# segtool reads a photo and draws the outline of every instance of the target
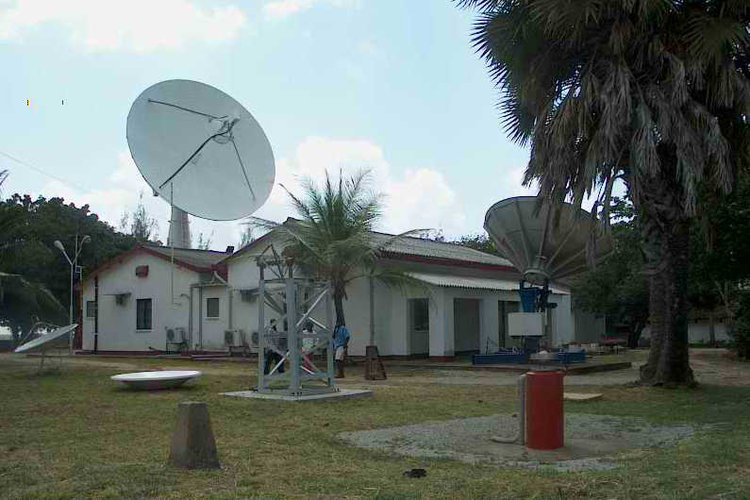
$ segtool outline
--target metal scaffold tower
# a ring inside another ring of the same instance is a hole
[[[272,256],[261,255],[256,261],[260,272],[259,283],[258,319],[259,345],[259,378],[257,391],[266,394],[282,394],[294,397],[338,392],[334,382],[334,367],[331,343],[333,333],[332,304],[328,283],[295,276],[295,266],[293,260],[281,258],[275,251]],[[271,325],[273,318],[277,323]]]

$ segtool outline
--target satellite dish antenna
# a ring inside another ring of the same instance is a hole
[[[510,197],[496,203],[486,212],[484,228],[494,241],[500,254],[506,258],[521,272],[523,279],[519,285],[520,300],[523,312],[509,313],[508,318],[510,336],[523,337],[524,349],[529,352],[538,351],[542,336],[552,337],[550,312],[556,305],[548,301],[551,281],[569,277],[584,270],[593,254],[594,260],[602,258],[613,249],[612,238],[604,232],[600,223],[587,212],[566,203],[554,206],[550,203],[538,204],[538,197]],[[593,246],[589,245],[593,234]]]
[[[172,207],[170,230],[170,245],[190,248],[187,214],[215,221],[236,220],[252,214],[266,201],[274,184],[275,170],[273,154],[269,141],[259,124],[243,106],[230,96],[207,84],[188,80],[167,80],[148,87],[133,103],[127,118],[127,138],[132,157],[144,178],[156,194],[167,200]]]
[[[612,251],[613,245],[611,237],[605,233],[600,223],[592,218],[591,214],[568,203],[555,207],[548,203],[538,207],[538,198],[529,196],[508,198],[494,204],[486,213],[484,228],[493,239],[499,252],[513,264],[522,274],[525,281],[537,285],[543,285],[550,281],[562,279],[583,271],[588,266],[587,252],[590,248],[593,252],[594,261],[602,258]],[[592,248],[587,245],[591,240],[592,230],[596,231]]]
[[[14,353],[27,353],[40,352],[50,348],[67,348],[69,336],[75,329],[79,325],[75,324],[71,324],[66,326],[58,328],[50,332],[45,333],[30,341],[26,342],[14,350]]]

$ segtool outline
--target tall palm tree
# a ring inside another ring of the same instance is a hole
[[[294,257],[296,264],[313,275],[330,283],[333,298],[337,324],[345,324],[343,301],[347,297],[346,288],[352,281],[362,278],[374,279],[391,286],[421,286],[418,281],[395,269],[389,268],[378,268],[375,264],[380,252],[401,237],[417,233],[424,230],[413,230],[395,236],[383,238],[373,233],[373,226],[382,215],[382,196],[368,191],[369,171],[363,171],[347,178],[340,174],[338,181],[333,181],[326,170],[325,180],[321,189],[309,178],[302,180],[302,197],[287,191],[298,217],[281,224],[253,217],[251,223],[263,228],[277,231],[288,244],[285,251]]]
[[[687,351],[688,305],[689,220],[696,215],[701,192],[728,193],[738,172],[747,169],[750,160],[748,118],[750,111],[750,1],[740,0],[458,0],[459,5],[477,10],[473,41],[479,53],[487,62],[491,77],[501,90],[499,102],[502,122],[513,140],[532,149],[524,182],[538,181],[541,195],[557,202],[568,199],[579,205],[586,197],[595,196],[604,218],[608,219],[612,187],[619,178],[624,183],[644,224],[644,250],[649,268],[652,341],[648,362],[641,370],[642,384],[690,385],[694,382]]]

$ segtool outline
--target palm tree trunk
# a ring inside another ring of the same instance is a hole
[[[688,286],[690,226],[687,219],[680,220],[659,224],[660,231],[646,231],[652,239],[658,232],[659,244],[659,257],[658,264],[652,267],[650,286],[651,344],[647,365],[641,366],[640,383],[645,385],[688,386],[696,384],[689,363],[688,338],[688,329],[689,307],[687,294]]]
[[[334,286],[334,290],[333,295],[335,312],[336,316],[336,325],[345,325],[345,317],[343,305],[344,293],[343,287]]]

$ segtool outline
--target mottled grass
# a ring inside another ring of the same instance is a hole
[[[515,391],[512,387],[416,385],[376,387],[376,399],[319,404],[291,404],[220,397],[219,392],[245,389],[254,383],[254,364],[212,363],[198,365],[206,374],[196,386],[175,391],[137,392],[119,390],[107,377],[124,369],[107,363],[131,363],[130,370],[160,367],[197,367],[184,362],[134,359],[66,362],[58,375],[36,375],[37,361],[0,356],[0,493],[3,498],[244,498],[248,497],[457,498],[704,498],[723,494],[725,498],[746,498],[750,485],[750,388],[703,386],[694,390],[669,390],[605,386],[602,401],[567,406],[567,411],[640,417],[656,422],[691,422],[705,429],[675,448],[631,450],[618,458],[619,467],[611,471],[567,473],[475,466],[450,461],[410,459],[368,452],[345,445],[335,438],[339,432],[403,425],[410,423],[513,412]],[[223,469],[216,471],[183,471],[166,465],[170,434],[176,421],[176,403],[187,400],[208,401]],[[402,474],[411,467],[425,467],[429,473],[425,479],[405,479]],[[345,384],[366,385],[360,372],[351,369]],[[389,382],[401,375],[391,372]]]

